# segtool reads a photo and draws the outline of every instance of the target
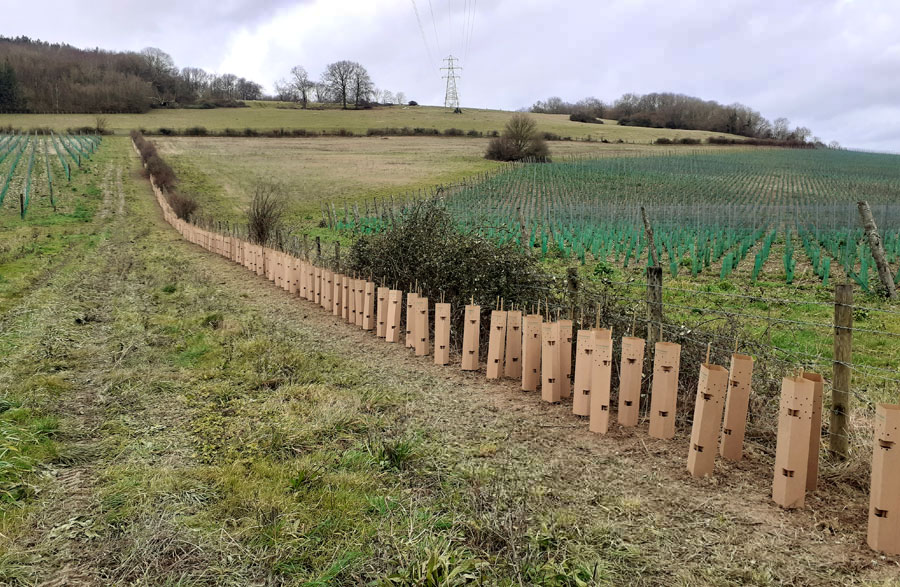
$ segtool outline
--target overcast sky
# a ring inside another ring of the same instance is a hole
[[[328,62],[347,58],[365,64],[378,87],[398,91],[424,104],[442,104],[444,89],[439,60],[451,53],[463,60],[459,87],[462,106],[516,109],[555,94],[572,101],[589,95],[610,101],[627,92],[675,91],[725,103],[739,101],[758,110],[770,119],[785,115],[795,125],[806,126],[825,141],[838,140],[843,146],[900,152],[900,0],[226,0],[92,0],[88,2],[40,0],[4,6],[0,34],[66,42],[77,46],[127,50],[156,46],[172,54],[178,66],[196,66],[219,73],[230,72],[258,81],[269,89],[296,64],[303,64],[316,78]]]

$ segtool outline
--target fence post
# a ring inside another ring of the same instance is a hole
[[[865,201],[858,201],[858,208],[871,253],[875,261],[880,280],[886,297],[890,299],[896,299],[897,295],[890,269],[885,257],[882,238],[879,234],[874,218],[868,203]]]
[[[335,241],[335,266],[339,271],[340,267],[340,245],[339,241]]]
[[[322,254],[321,247],[321,241],[319,236],[316,236],[315,240],[316,244],[317,254],[317,261],[321,258]]]
[[[662,340],[663,304],[662,288],[663,280],[663,271],[661,267],[647,267],[647,301],[648,311],[647,340],[648,348],[655,349],[655,344]],[[654,330],[655,325],[659,330]]]
[[[849,392],[851,376],[849,364],[852,357],[852,320],[853,289],[851,284],[837,284],[835,288],[834,322],[835,326],[832,396],[832,403],[829,434],[830,453],[834,456],[844,460],[848,455]]]
[[[575,320],[575,310],[578,303],[578,293],[579,287],[577,267],[569,267],[567,270],[567,286],[570,305],[570,320]]]

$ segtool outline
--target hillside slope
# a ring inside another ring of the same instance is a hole
[[[279,129],[298,129],[335,131],[345,129],[356,134],[365,134],[369,128],[400,127],[437,129],[441,131],[450,128],[488,132],[502,129],[513,112],[498,110],[464,109],[462,114],[455,114],[442,107],[421,106],[409,107],[379,107],[366,110],[313,109],[306,110],[277,106],[278,103],[254,103],[251,108],[193,109],[157,109],[144,114],[113,114],[103,115],[109,129],[117,134],[125,134],[132,129],[143,128],[152,132],[162,128],[184,129],[197,126],[201,126],[211,131],[251,128],[261,131]],[[571,122],[566,115],[546,114],[531,114],[537,121],[540,130],[575,139],[583,139],[589,136],[597,140],[649,143],[659,137],[674,138],[690,137],[702,140],[710,136],[728,136],[741,139],[735,135],[697,131],[621,126],[608,119],[603,125]],[[9,126],[23,129],[48,127],[55,130],[96,125],[97,116],[88,114],[0,114],[0,127]]]

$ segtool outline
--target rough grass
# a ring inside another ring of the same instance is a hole
[[[388,381],[361,361],[287,327],[266,306],[225,285],[206,254],[184,245],[156,217],[155,206],[122,138],[98,166],[129,165],[125,182],[110,186],[114,198],[91,202],[104,229],[96,247],[85,242],[58,255],[53,280],[34,281],[3,317],[2,397],[9,407],[0,417],[0,426],[21,456],[17,472],[2,477],[5,500],[0,501],[0,580],[6,583],[60,582],[228,584],[263,582],[312,585],[349,584],[372,581],[388,585],[461,585],[476,575],[493,584],[512,584],[518,575],[546,584],[573,584],[570,577],[599,577],[600,552],[560,545],[568,524],[550,531],[522,505],[501,541],[506,505],[472,489],[485,483],[484,475],[455,470],[457,459],[438,436],[407,421],[404,405],[419,388],[417,380]],[[603,577],[624,579],[631,561],[641,560],[636,550],[614,565],[603,564]],[[531,526],[535,535],[559,536],[543,546],[529,546]],[[128,199],[127,214],[116,214],[117,198]],[[495,496],[519,502],[515,492]]]
[[[275,104],[260,103],[261,107],[201,110],[193,109],[158,109],[145,114],[105,114],[110,130],[118,134],[127,134],[131,129],[144,128],[151,130],[163,128],[184,129],[199,126],[214,130],[254,128],[258,130],[297,129],[336,131],[344,129],[363,136],[369,128],[399,127],[445,129],[477,130],[483,132],[500,131],[513,113],[499,110],[466,109],[459,115],[440,107],[380,107],[367,110],[314,109],[308,110],[277,108]],[[580,139],[590,136],[594,138],[648,144],[659,138],[707,138],[721,133],[620,126],[609,120],[603,125],[589,125],[570,121],[566,115],[534,114],[539,131]],[[0,114],[0,126],[10,125],[21,128],[49,127],[58,130],[95,124],[95,115],[11,114]]]
[[[567,405],[547,406],[507,385],[433,366],[340,323],[232,265],[180,240],[162,221],[126,139],[115,138],[97,162],[96,187],[105,186],[102,195],[84,198],[93,213],[90,223],[41,227],[52,234],[74,229],[90,235],[48,256],[51,265],[24,266],[23,284],[0,314],[0,398],[11,398],[20,415],[14,423],[48,439],[31,451],[31,466],[18,477],[35,489],[13,502],[0,503],[0,582],[14,584],[164,584],[413,585],[778,584],[864,583],[894,578],[896,561],[875,556],[864,545],[865,492],[829,478],[803,511],[783,513],[769,503],[771,456],[750,445],[746,462],[718,467],[715,478],[696,482],[684,472],[685,439],[653,441],[640,432],[615,431],[605,439],[589,434]]]
[[[493,164],[482,159],[479,152],[482,140],[403,137],[346,139],[338,138],[304,139],[286,139],[168,138],[156,137],[152,140],[175,168],[183,192],[196,194],[206,212],[224,220],[239,220],[252,195],[254,182],[262,178],[275,178],[285,183],[290,195],[289,213],[293,222],[315,223],[321,219],[320,209],[321,203],[334,202],[340,207],[341,202],[361,205],[375,197],[386,197],[410,190],[425,189],[439,183],[448,183],[493,168]]]
[[[313,234],[312,228],[321,220],[321,204],[334,202],[341,214],[344,206],[359,205],[362,211],[375,198],[387,198],[408,192],[429,189],[439,184],[450,184],[496,168],[498,164],[482,158],[489,139],[417,137],[303,138],[277,139],[259,138],[151,137],[153,142],[176,170],[182,191],[195,195],[201,203],[202,212],[223,221],[245,222],[243,211],[249,203],[255,181],[260,178],[275,178],[286,183],[290,192],[289,222]],[[623,145],[576,142],[552,142],[550,146],[553,157],[580,156],[607,157],[666,152],[664,148],[648,145]]]

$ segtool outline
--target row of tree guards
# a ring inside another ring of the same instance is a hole
[[[243,266],[289,292],[392,344],[404,344],[419,356],[432,355],[435,365],[450,365],[451,306],[447,303],[433,303],[433,332],[430,300],[415,293],[379,286],[372,281],[341,274],[289,254],[225,234],[205,230],[178,218],[150,177],[165,217],[187,240]],[[611,384],[614,339],[610,330],[602,328],[573,330],[573,321],[504,309],[498,300],[498,307],[490,312],[486,377],[495,380],[503,378],[520,381],[522,391],[540,391],[542,401],[555,403],[571,396],[574,414],[587,418],[591,433],[607,434],[612,419]],[[729,368],[709,363],[708,351],[706,361],[701,365],[686,467],[695,478],[713,474],[716,456],[732,461],[741,461],[754,362],[751,356],[733,353]],[[772,495],[775,504],[788,509],[803,507],[806,493],[817,488],[824,379],[817,373],[801,372],[782,381]],[[900,449],[894,446],[900,438],[900,405],[880,404],[877,410],[868,527],[868,543],[873,549],[900,555]],[[681,346],[673,342],[655,342],[651,391],[649,433],[653,438],[674,439]],[[641,383],[646,340],[627,336],[621,338],[620,378],[615,416],[619,426],[633,427],[638,425]],[[482,308],[471,303],[465,307],[460,368],[465,371],[480,371]]]

